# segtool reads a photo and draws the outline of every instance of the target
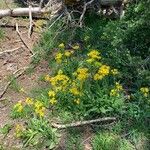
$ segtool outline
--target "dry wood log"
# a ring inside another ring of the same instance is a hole
[[[52,125],[54,128],[63,129],[71,127],[76,127],[85,125],[90,124],[101,122],[111,122],[109,121],[113,122],[111,121],[116,121],[116,118],[114,117],[104,117],[106,118],[101,118],[93,120],[84,121],[80,121],[73,123],[63,125],[54,123],[52,123]]]
[[[45,6],[45,8],[41,9],[40,5],[39,7],[32,7],[31,10],[33,17],[36,16],[40,16],[45,13],[61,12],[58,10],[62,10],[64,8],[63,5],[64,5],[62,0],[60,0],[62,1],[57,3],[57,1],[54,7],[53,5],[52,7],[48,5]],[[8,9],[0,10],[0,18],[2,18],[8,16],[16,17],[17,16],[29,16],[29,14],[30,8],[15,8],[13,9]],[[101,0],[97,2],[101,5],[105,5],[103,6],[107,5],[110,6],[116,4],[121,3],[124,1],[122,0]],[[80,1],[77,2],[80,3]]]
[[[0,10],[0,18],[8,16],[13,16],[11,17],[16,16],[28,16],[29,14],[29,9],[31,8],[16,8],[11,10],[10,9]],[[44,14],[42,13],[47,13],[46,10],[44,10],[39,7],[32,7],[31,9],[32,13],[32,15],[38,16],[39,15]]]

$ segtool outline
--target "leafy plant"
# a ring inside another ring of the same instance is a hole
[[[45,148],[52,149],[58,144],[58,140],[59,134],[58,134],[56,129],[52,128],[49,123],[49,122],[43,119],[38,119],[34,118],[29,121],[27,127],[26,125],[26,130],[23,131],[21,135],[22,140],[23,138],[24,147],[28,146],[35,147],[42,149]]]
[[[0,133],[4,135],[4,136],[8,136],[7,135],[12,128],[12,125],[11,124],[7,124],[5,125],[1,128],[0,129]]]

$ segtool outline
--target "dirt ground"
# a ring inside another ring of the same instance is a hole
[[[0,94],[4,91],[5,87],[10,80],[9,78],[11,77],[13,73],[25,67],[29,67],[32,59],[32,55],[28,48],[26,48],[24,44],[21,40],[17,33],[15,28],[15,24],[18,23],[19,27],[19,30],[22,36],[24,41],[28,46],[31,50],[38,42],[41,34],[33,32],[31,38],[28,38],[28,31],[29,21],[28,19],[8,18],[4,20],[0,20],[0,25],[5,34],[5,35],[4,39],[0,41]],[[15,90],[10,87],[9,87],[6,92],[0,100],[0,127],[3,127],[5,124],[13,122],[13,120],[10,120],[9,114],[10,115],[11,106],[18,101],[23,99],[27,96],[26,95],[20,92],[16,92]],[[16,81],[23,90],[27,93],[33,88],[39,86],[39,82],[38,80],[39,76],[47,73],[48,71],[48,67],[47,62],[43,61],[35,68],[32,74],[22,74],[18,79],[17,77]],[[18,141],[13,139],[13,133],[10,132],[7,138],[0,136],[0,144],[6,145],[7,148],[18,147],[19,148],[20,143],[19,145]],[[1,53],[8,50],[13,50],[16,49],[15,51],[3,53]]]

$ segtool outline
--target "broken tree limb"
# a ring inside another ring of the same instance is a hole
[[[54,123],[52,123],[52,125],[54,128],[63,129],[71,127],[76,127],[85,125],[90,124],[101,122],[105,122],[109,121],[113,122],[111,121],[116,121],[116,118],[114,117],[104,117],[106,118],[101,118],[93,120],[84,121],[80,121],[73,123],[63,125]]]
[[[59,12],[59,11],[64,9],[64,5],[68,6],[66,5],[68,4],[64,4],[63,1],[64,0],[61,0],[58,2],[54,0],[49,0],[49,1],[45,6],[44,8],[41,8],[43,1],[44,0],[41,0],[41,4],[40,2],[39,7],[32,7],[31,12],[32,10],[32,14],[33,18],[35,16],[40,16],[44,14],[50,13],[55,14],[52,12]],[[10,9],[4,9],[0,10],[0,18],[2,18],[8,16],[16,17],[17,16],[29,16],[29,14],[30,8],[16,8],[12,9],[12,8]],[[100,5],[106,6],[110,6],[122,3],[122,2],[126,0],[101,0],[97,2]],[[82,0],[80,5],[83,5]],[[80,3],[79,1],[78,3]]]
[[[32,31],[33,27],[32,13],[31,8],[32,10],[32,6],[30,4],[29,6],[29,25],[28,38],[32,37],[31,36]]]
[[[8,16],[13,16],[11,17],[16,16],[29,16],[29,9],[31,8],[17,8],[10,10],[11,9],[0,10],[0,18],[2,18]],[[38,16],[38,15],[42,15],[43,13],[47,13],[46,10],[44,10],[39,7],[32,7],[31,10],[33,15]]]
[[[18,34],[22,42],[25,46],[31,53],[33,55],[34,54],[31,49],[26,43],[23,38],[20,32],[19,31],[18,23],[16,23],[16,31]]]
[[[22,46],[9,50],[7,50],[0,52],[0,56],[6,53],[11,53],[20,49],[24,47],[23,44]]]

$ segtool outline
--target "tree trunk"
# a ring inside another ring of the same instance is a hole
[[[4,10],[0,10],[0,18],[8,16],[28,16],[29,14],[29,8],[16,8],[12,10],[8,9]],[[31,7],[32,15],[34,16],[43,15],[41,14],[45,13],[47,12],[39,7],[33,7],[32,9]]]

